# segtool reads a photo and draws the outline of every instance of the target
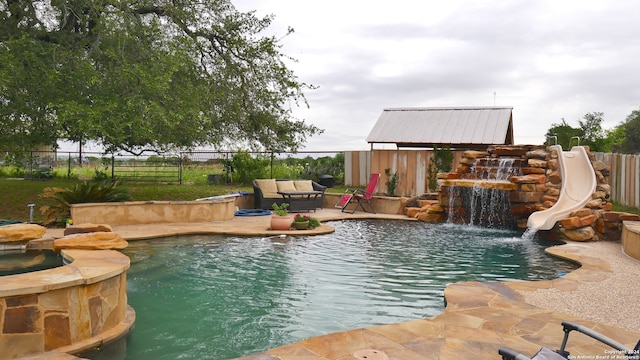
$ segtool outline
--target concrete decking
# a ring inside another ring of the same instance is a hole
[[[621,329],[614,318],[601,322],[584,319],[578,314],[538,307],[526,302],[523,293],[551,290],[566,294],[565,299],[573,300],[574,290],[596,283],[600,292],[606,291],[613,274],[610,257],[595,257],[587,250],[590,246],[572,243],[567,245],[550,248],[551,253],[581,263],[582,267],[564,277],[547,281],[525,282],[470,282],[453,284],[445,288],[446,310],[437,316],[403,323],[358,329],[316,337],[241,358],[245,360],[357,360],[396,359],[400,360],[423,359],[499,359],[498,349],[503,346],[514,348],[530,356],[542,346],[559,348],[563,335],[561,320],[575,321],[592,328],[632,348],[640,338],[640,328]],[[203,223],[183,223],[118,226],[113,229],[127,240],[143,239],[183,234],[206,233],[264,236],[277,235],[287,232],[269,230],[269,216],[257,217],[237,217],[228,221]],[[584,355],[586,359],[614,359],[611,349],[581,334],[575,333],[570,336],[568,349],[573,356]],[[321,221],[364,218],[409,219],[401,215],[369,214],[358,212],[352,215],[333,209],[323,209],[311,214]],[[617,306],[628,309],[640,309],[637,293],[633,293],[632,300],[621,298]],[[629,275],[640,273],[640,261],[632,260],[626,266],[634,268]],[[324,225],[314,230],[320,234],[333,231],[329,226]],[[49,230],[50,236],[59,237],[62,229]],[[313,230],[293,231],[297,234],[313,233]],[[603,243],[602,246],[621,246],[615,243]],[[617,256],[625,257],[620,251]],[[589,243],[597,247],[599,243]]]

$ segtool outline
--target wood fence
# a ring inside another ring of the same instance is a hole
[[[640,155],[634,155],[611,153],[595,153],[596,159],[605,163],[610,169],[610,174],[608,178],[608,182],[611,186],[611,199],[615,202],[624,205],[634,207],[640,207]]]
[[[396,195],[405,196],[419,195],[428,192],[428,170],[433,150],[393,150],[349,151],[345,152],[345,185],[350,186],[366,186],[371,173],[380,173],[382,176],[376,192],[380,194],[388,193],[386,183],[390,179],[385,174],[385,169],[390,169],[391,174],[398,172],[398,178]],[[611,187],[611,196],[613,201],[620,204],[633,207],[640,207],[640,155],[632,155],[608,153],[595,153],[596,159],[605,163],[611,169],[607,180]],[[457,169],[463,151],[454,151],[454,162],[453,169]]]
[[[383,195],[388,193],[386,182],[390,179],[385,174],[385,169],[390,169],[391,174],[398,173],[396,195],[403,196],[411,196],[428,192],[428,171],[433,151],[429,150],[373,150],[371,151],[345,151],[345,185],[350,186],[366,186],[370,173],[381,173],[381,179],[376,192]],[[454,151],[454,161],[453,170],[458,166],[463,151]]]

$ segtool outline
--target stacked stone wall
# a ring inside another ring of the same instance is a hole
[[[100,346],[127,333],[135,320],[135,312],[127,305],[126,284],[126,270],[129,266],[129,258],[114,250],[95,251],[77,250],[66,250],[65,257],[73,262],[69,265],[36,272],[7,276],[0,285],[0,358],[16,358],[41,354],[49,351],[76,352]]]
[[[507,179],[517,187],[509,192],[510,214],[515,218],[519,228],[525,229],[528,217],[531,213],[551,208],[557,201],[561,191],[562,179],[559,171],[558,154],[547,147],[534,145],[506,146],[490,146],[487,151],[465,151],[460,161],[460,165],[454,173],[440,175],[439,180],[441,186],[437,202],[432,201],[416,206],[415,198],[406,200],[405,214],[429,222],[446,222],[448,213],[461,214],[466,210],[455,208],[456,200],[451,204],[448,180],[455,179],[466,179],[470,180],[493,179],[497,171],[495,159],[506,158],[513,159],[513,166],[517,168]],[[597,181],[597,187],[590,200],[584,208],[574,212],[565,219],[557,223],[553,230],[541,232],[545,238],[565,239],[582,241],[589,240],[620,240],[623,220],[640,220],[637,215],[610,211],[613,205],[610,201],[611,187],[608,183],[609,169],[602,161],[598,161],[587,148]]]

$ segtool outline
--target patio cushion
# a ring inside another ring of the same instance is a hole
[[[282,195],[277,194],[278,190],[275,179],[256,179],[255,182],[260,189],[264,198],[280,198]]]
[[[311,180],[295,180],[293,181],[296,191],[306,192],[309,191],[314,191],[313,185]]]
[[[283,192],[295,192],[297,191],[293,181],[289,180],[284,180],[286,181],[278,181],[276,182],[277,186],[277,190]]]

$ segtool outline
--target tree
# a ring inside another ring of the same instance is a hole
[[[628,115],[625,121],[616,126],[612,132],[614,140],[613,150],[617,152],[632,154],[640,153],[640,108],[632,111],[630,115]]]
[[[592,112],[584,115],[582,120],[578,120],[579,127],[575,128],[571,126],[563,118],[561,124],[553,123],[546,134],[547,139],[557,137],[557,144],[562,145],[564,150],[568,150],[572,146],[578,145],[578,138],[580,145],[585,145],[589,146],[591,151],[602,152],[606,152],[611,151],[611,139],[608,131],[602,128],[603,116],[603,112]]]
[[[553,123],[546,133],[546,139],[554,138],[557,140],[557,144],[562,146],[564,150],[567,150],[570,145],[573,138],[581,135],[581,130],[572,127],[568,124],[564,118],[563,118],[561,123]]]
[[[584,121],[578,120],[581,133],[581,145],[588,145],[591,151],[598,152],[607,152],[611,151],[611,140],[608,131],[602,128],[603,116],[603,112],[586,113],[583,117]]]
[[[205,145],[221,148],[231,146],[278,151],[296,151],[306,138],[323,131],[292,116],[292,106],[308,106],[303,91],[313,87],[299,81],[285,63],[293,60],[282,53],[278,37],[261,35],[271,23],[273,16],[258,18],[254,12],[241,13],[227,0],[145,0],[139,1],[93,0],[23,1],[0,0],[0,127],[0,142],[20,147],[36,144],[55,144],[59,138],[80,141],[94,140],[103,144],[108,151],[124,150],[134,154],[146,150],[159,151]]]

